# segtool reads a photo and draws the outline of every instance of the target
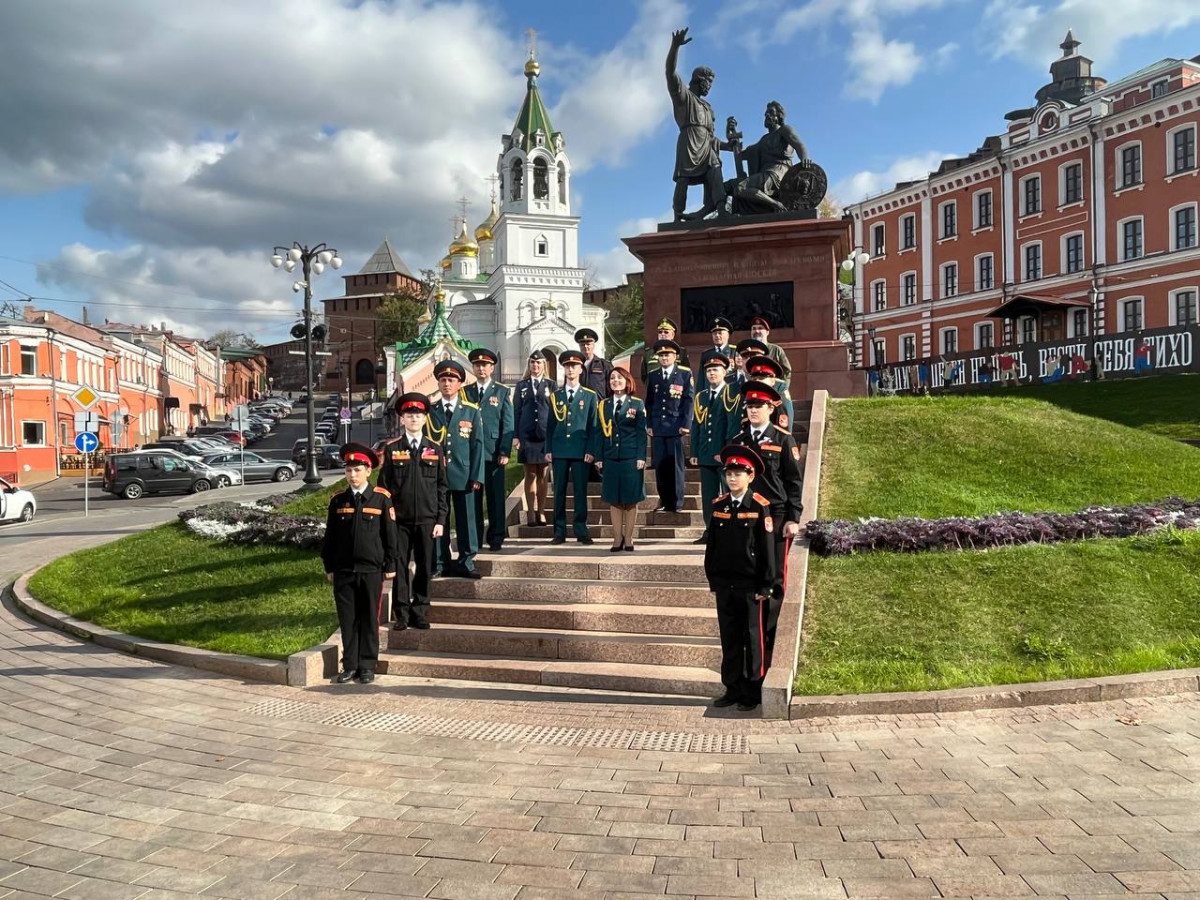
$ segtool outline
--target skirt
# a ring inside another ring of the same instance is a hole
[[[646,498],[644,470],[638,470],[636,460],[615,461],[603,460],[601,495],[605,502],[616,505],[627,505],[639,503]]]
[[[527,465],[534,464],[546,464],[545,453],[545,441],[539,442],[522,440],[519,447],[517,457],[519,463]]]

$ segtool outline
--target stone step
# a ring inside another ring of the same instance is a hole
[[[701,511],[701,497],[697,494],[684,496],[682,504],[683,508],[686,511]],[[607,510],[610,505],[597,495],[589,495],[588,503],[589,509],[594,508]],[[660,503],[657,496],[648,495],[638,505],[641,510],[652,510]],[[566,508],[569,512],[574,509],[574,498],[571,494],[567,496],[566,503]],[[552,510],[553,495],[551,495],[549,503]]]
[[[700,497],[700,487],[698,483],[685,483],[685,496],[689,496]],[[602,489],[602,484],[598,483],[589,483],[587,492],[589,497],[600,497]],[[647,498],[653,497],[657,499],[658,493],[653,484],[646,485],[646,494]],[[572,496],[572,492],[568,492],[568,499]],[[550,495],[553,496],[552,488]]]
[[[412,651],[461,654],[479,657],[491,656],[505,658],[549,659],[638,664],[645,666],[694,666],[720,670],[720,643],[716,637],[596,632],[492,626],[451,625],[422,630],[390,630],[387,644],[389,651]]]
[[[657,526],[638,524],[635,534],[635,540],[695,540],[704,532],[704,527],[674,526]],[[553,532],[552,526],[536,526],[521,525],[509,527],[509,533],[512,538],[550,539]],[[589,525],[589,533],[596,540],[611,539],[613,532],[612,526],[605,524]]]
[[[488,599],[441,599],[430,606],[430,621],[433,625],[495,627],[582,632],[605,632],[613,634],[710,637],[719,637],[715,608],[640,605],[630,606],[597,603],[543,602],[520,600],[512,602],[498,602]]]
[[[686,509],[680,513],[657,512],[651,509],[638,512],[638,528],[649,526],[662,526],[698,528],[704,528],[703,513],[698,509]],[[593,504],[589,503],[587,522],[590,526],[611,525],[611,520],[608,505],[599,503]],[[567,524],[570,529],[573,513],[570,504],[568,504]],[[546,514],[548,520],[552,518],[553,512],[552,507]],[[521,512],[522,522],[525,514]],[[523,526],[527,527],[544,527],[542,526]]]
[[[697,666],[652,666],[578,660],[482,658],[461,654],[408,651],[397,653],[389,650],[381,652],[377,671],[384,674],[420,677],[568,687],[587,689],[716,697],[723,691],[717,671]]]
[[[627,606],[637,605],[714,608],[714,599],[706,584],[693,583],[666,585],[656,582],[625,581],[621,582],[602,582],[567,579],[533,579],[492,576],[478,580],[462,579],[435,579],[431,584],[431,596],[434,610],[441,600],[475,600],[511,603],[520,602],[543,603],[588,603]]]
[[[569,558],[563,553],[555,554],[556,546],[539,546],[518,554],[482,555],[476,558],[476,567],[485,576],[536,578],[579,579],[597,581],[640,581],[706,583],[703,567],[703,555],[696,552],[699,548],[688,545],[653,545],[653,552],[646,548],[639,554],[610,554],[606,548],[596,547],[582,548],[573,541]]]

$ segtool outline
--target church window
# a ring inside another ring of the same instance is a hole
[[[534,163],[534,170],[533,174],[534,182],[534,200],[545,200],[549,198],[549,192],[548,169],[546,161],[542,159],[537,159]]]
[[[567,200],[566,188],[567,184],[567,177],[565,164],[560,162],[557,167],[558,187],[558,199],[560,204],[566,204]]]
[[[543,257],[548,256],[548,241],[545,236],[539,235],[535,240],[535,255]]]
[[[511,165],[510,174],[510,200],[515,201],[520,200],[522,196],[523,162],[519,159],[515,159]]]

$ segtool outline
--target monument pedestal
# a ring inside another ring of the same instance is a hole
[[[699,365],[700,354],[711,345],[711,323],[717,314],[729,319],[734,327],[733,343],[748,335],[750,318],[762,314],[772,323],[769,340],[786,350],[793,370],[790,386],[792,399],[806,408],[814,390],[825,389],[834,397],[865,396],[866,380],[862,373],[850,369],[849,347],[839,339],[837,312],[837,269],[852,247],[851,224],[837,219],[791,219],[666,230],[623,239],[634,255],[644,263],[645,329],[648,345],[653,344],[656,322],[665,315],[680,324],[676,340],[687,348],[694,367]],[[696,373],[697,384],[703,384],[703,375]]]

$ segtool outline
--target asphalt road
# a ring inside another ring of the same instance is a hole
[[[116,536],[133,533],[173,519],[183,509],[221,500],[249,499],[297,489],[303,470],[295,481],[283,484],[258,483],[195,494],[147,495],[137,500],[127,500],[101,491],[100,477],[93,477],[88,488],[88,515],[84,515],[85,484],[83,478],[60,478],[33,488],[39,511],[32,522],[0,525],[0,584],[6,584],[19,575],[62,555],[64,544],[80,549],[104,543]],[[291,416],[281,421],[274,432],[249,450],[273,458],[289,458],[294,441],[305,434],[305,408],[297,405]],[[378,438],[378,422],[373,429],[366,423],[355,423],[352,434],[354,439],[366,441],[372,436]],[[340,470],[325,469],[320,472],[324,484],[329,485],[342,476]]]

